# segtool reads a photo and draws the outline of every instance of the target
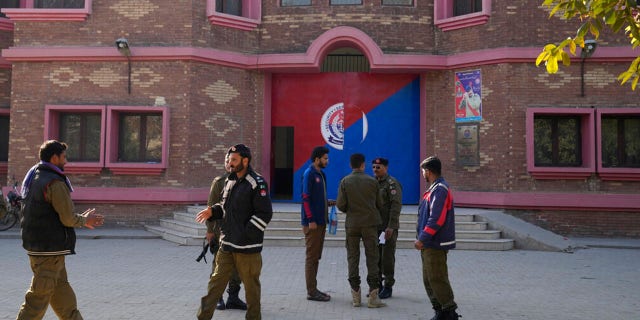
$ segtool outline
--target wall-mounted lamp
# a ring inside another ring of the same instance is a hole
[[[115,42],[116,47],[119,52],[127,58],[128,64],[128,92],[130,95],[131,91],[131,61],[130,59],[131,53],[128,41],[126,38],[118,38]]]
[[[584,45],[581,50],[581,54],[580,55],[582,59],[581,62],[581,97],[585,97],[584,88],[584,75],[585,71],[584,68],[585,64],[585,60],[593,55],[593,54],[596,50],[597,46],[597,44],[596,40],[585,40]]]
[[[596,40],[585,40],[584,43],[584,47],[582,47],[581,52],[581,57],[583,58],[587,58],[591,57],[594,52],[595,52],[597,47],[597,43]]]

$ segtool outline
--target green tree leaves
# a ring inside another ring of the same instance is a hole
[[[577,47],[583,48],[585,44],[584,38],[589,34],[598,39],[603,28],[608,28],[617,34],[624,28],[624,32],[629,36],[631,47],[635,48],[640,45],[640,8],[635,0],[544,0],[542,5],[551,9],[549,18],[558,15],[565,19],[579,19],[583,22],[576,32],[576,36],[565,39],[559,45],[551,44],[546,45],[536,59],[536,67],[544,62],[547,72],[552,74],[558,71],[560,61],[566,66],[570,66],[570,57],[565,48],[575,57]],[[640,57],[637,57],[631,64],[627,71],[622,73],[617,77],[621,85],[629,81],[634,91],[640,78]]]

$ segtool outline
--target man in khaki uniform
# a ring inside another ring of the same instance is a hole
[[[380,213],[382,223],[378,232],[384,232],[385,243],[380,246],[380,261],[379,263],[381,283],[384,280],[384,284],[379,294],[380,299],[385,299],[392,296],[392,288],[395,282],[394,274],[395,268],[395,254],[398,235],[400,213],[402,206],[402,186],[396,179],[388,174],[388,160],[384,158],[377,158],[372,161],[372,167],[374,175],[378,182],[379,190],[383,204]]]
[[[29,170],[23,182],[24,212],[22,223],[22,234],[23,246],[29,256],[33,276],[30,287],[25,296],[25,301],[22,305],[17,316],[16,320],[35,320],[43,318],[49,305],[60,319],[83,320],[77,306],[76,296],[68,281],[64,255],[74,254],[76,237],[74,229],[84,226],[91,229],[103,225],[104,220],[103,216],[95,213],[95,209],[88,209],[82,214],[75,214],[70,194],[73,190],[70,182],[63,172],[66,162],[66,144],[50,139],[42,144],[39,151],[40,162]]]
[[[342,179],[338,188],[337,206],[339,210],[346,213],[345,225],[346,231],[346,242],[348,265],[348,278],[351,288],[354,307],[359,307],[361,303],[361,297],[359,269],[360,247],[360,238],[364,244],[367,270],[367,282],[369,286],[369,292],[368,307],[375,308],[387,306],[379,300],[378,294],[380,286],[378,263],[379,258],[377,229],[381,223],[379,211],[381,200],[378,190],[378,183],[374,178],[364,173],[365,159],[363,154],[357,153],[350,156],[350,164],[353,172]]]

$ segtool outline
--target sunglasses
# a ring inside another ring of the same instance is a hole
[[[383,167],[380,165],[374,165],[373,164],[372,169],[380,169]]]

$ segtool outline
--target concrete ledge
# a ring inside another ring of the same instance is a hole
[[[456,212],[468,210],[473,212],[478,220],[487,222],[490,228],[500,230],[504,237],[514,239],[516,249],[564,252],[570,253],[582,247],[569,239],[504,213],[500,211],[479,209],[474,209],[456,208]]]

